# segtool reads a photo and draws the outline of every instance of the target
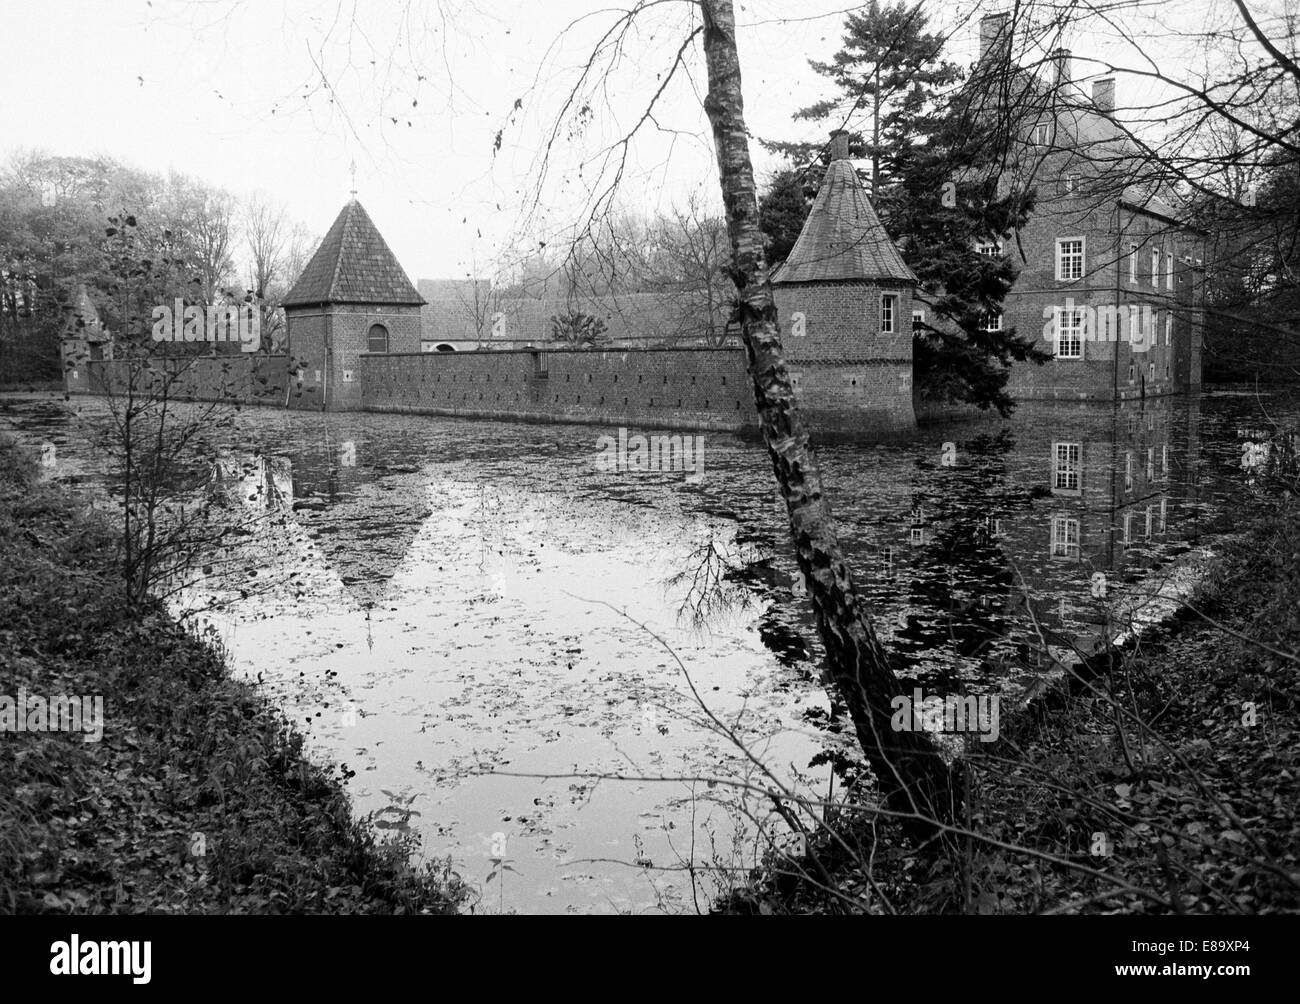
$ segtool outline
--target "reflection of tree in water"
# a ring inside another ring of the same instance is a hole
[[[963,462],[935,491],[914,494],[909,533],[919,530],[925,542],[907,550],[910,575],[906,588],[907,611],[900,620],[892,641],[900,675],[912,686],[923,676],[932,685],[956,689],[976,665],[986,670],[1012,647],[1010,614],[1018,593],[1017,576],[998,534],[999,522],[1027,509],[1043,491],[1007,483],[1005,460],[1016,444],[1008,430],[995,435],[981,435],[960,444]],[[881,602],[886,602],[902,590],[880,588]]]
[[[688,623],[693,630],[706,630],[714,623],[749,608],[753,602],[749,572],[755,556],[735,537],[729,543],[720,539],[717,529],[709,528],[706,534],[698,538],[684,559],[682,569],[665,580],[665,587],[670,591],[685,590],[677,608],[678,621]]]
[[[257,451],[250,455],[237,455],[224,450],[211,463],[206,488],[209,497],[226,505],[241,505],[257,510],[273,511],[291,506],[293,501],[292,463],[287,457],[269,456]]]

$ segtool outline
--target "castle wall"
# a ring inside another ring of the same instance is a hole
[[[281,355],[243,355],[195,356],[169,358],[155,357],[153,363],[168,375],[167,397],[176,400],[221,401],[243,404],[263,404],[283,407],[296,388],[289,376],[289,357]],[[106,395],[127,393],[131,372],[130,363],[119,358],[113,360],[81,361],[64,374],[68,393]],[[149,383],[144,369],[136,368],[136,393],[147,394]]]
[[[500,419],[635,425],[671,428],[698,428],[734,431],[756,428],[757,420],[743,352],[733,348],[611,351],[555,350],[536,352],[527,350],[370,356],[361,357],[361,405],[368,411],[404,412]]]

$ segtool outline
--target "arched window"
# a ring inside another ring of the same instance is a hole
[[[370,327],[368,334],[368,351],[374,353],[387,353],[389,349],[389,332],[383,324],[375,324]]]
[[[456,351],[455,347],[448,343],[439,343],[436,347],[436,351],[441,352],[452,352]]]

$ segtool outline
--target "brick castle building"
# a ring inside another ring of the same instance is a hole
[[[559,301],[495,298],[488,284],[421,281],[431,298],[420,295],[355,197],[343,209],[284,302],[290,358],[301,401],[332,411],[371,407],[506,416],[514,410],[568,420],[612,420],[625,413],[679,427],[697,422],[724,427],[752,422],[752,405],[737,398],[737,377],[744,381],[741,349],[693,336],[664,323],[653,294],[632,294],[598,353],[551,341],[550,323]],[[985,321],[1045,341],[1051,361],[1014,365],[1007,389],[1017,400],[1121,400],[1197,390],[1201,383],[1203,233],[1181,220],[1169,193],[1150,181],[1115,112],[1114,79],[1074,80],[1068,51],[1051,56],[1048,79],[1016,66],[1009,71],[1020,124],[1000,185],[1036,189],[1035,212],[1009,248],[989,243],[981,253],[1023,255],[1020,274],[1000,313]],[[912,321],[928,309],[912,272],[887,234],[848,156],[847,135],[832,133],[830,163],[796,244],[772,278],[789,368],[803,407],[816,428],[854,435],[903,434],[915,428]],[[987,67],[1010,64],[1007,14],[985,16],[973,87]],[[423,350],[450,357],[486,349],[521,357],[435,366],[405,358]],[[564,383],[586,383],[586,394],[550,383],[550,361],[562,359]],[[446,391],[412,385],[443,382],[442,369],[449,383],[481,381],[485,389]],[[642,346],[661,353],[636,362]],[[708,347],[709,355],[671,357]],[[366,369],[375,375],[368,389],[361,386]]]
[[[326,410],[360,410],[361,402],[360,366],[362,353],[420,352],[421,308],[425,303],[355,195],[340,213],[283,302],[286,319],[291,369],[295,372],[299,390],[307,393],[295,399]]]
[[[1173,204],[1175,195],[1156,180],[1116,116],[1115,81],[1111,75],[1077,81],[1071,74],[1071,52],[1062,49],[1052,53],[1046,78],[1015,67],[1010,73],[1020,126],[1011,163],[999,183],[1037,190],[1033,216],[1015,236],[1014,247],[982,246],[984,254],[1012,254],[1022,270],[999,315],[987,319],[990,325],[1014,325],[1020,334],[1038,337],[1054,358],[1043,366],[1024,364],[1013,367],[1007,389],[1016,399],[1125,399],[1190,391],[1200,388],[1203,335],[1203,266],[1205,234],[1185,221]],[[1007,65],[1011,41],[1006,13],[983,17],[977,82],[981,69]]]

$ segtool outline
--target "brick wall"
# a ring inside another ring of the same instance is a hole
[[[289,374],[289,357],[280,355],[233,355],[181,357],[174,359],[156,358],[155,363],[172,375],[167,397],[178,400],[223,401],[244,404],[262,404],[283,407],[296,388]],[[104,394],[125,392],[130,371],[127,361],[117,359],[110,361],[88,361],[79,364],[67,373],[66,385],[69,393]],[[144,388],[147,384],[142,370],[137,369],[137,387]]]
[[[912,380],[911,290],[905,287],[882,287],[869,283],[780,283],[774,290],[788,364],[803,407],[815,427],[847,434],[869,430],[873,434],[907,433],[915,428]],[[886,295],[894,297],[895,312],[890,333],[882,330],[882,297]]]
[[[598,352],[568,349],[537,353],[525,350],[451,353],[358,354],[353,382],[357,397],[344,408],[334,394],[332,410],[422,413],[498,419],[634,425],[650,427],[752,432],[759,426],[743,351],[733,348],[679,348]],[[319,411],[327,374],[296,356],[231,356],[191,358],[170,392],[177,399],[217,400]],[[908,431],[895,411],[878,408],[874,402],[889,379],[911,382],[897,367],[856,364],[822,366],[805,362],[791,368],[806,420],[820,437],[883,438]],[[84,363],[67,376],[70,392],[100,394],[122,389],[127,371],[123,361]],[[299,333],[322,320],[309,319]]]
[[[365,410],[421,413],[507,419],[624,424],[673,428],[703,428],[734,431],[756,427],[757,421],[743,353],[733,348],[611,351],[552,350],[541,354],[525,350],[376,356],[362,356],[360,375],[361,405]]]
[[[362,395],[360,385],[360,359],[368,353],[369,333],[372,325],[381,324],[388,330],[388,352],[420,352],[421,310],[416,306],[335,305],[321,308],[293,308],[287,311],[289,353],[302,364],[302,395],[292,403],[302,407],[323,407],[327,410],[360,410]]]
[[[1097,311],[1114,306],[1126,314],[1131,304],[1152,311],[1155,340],[1145,351],[1134,351],[1130,340],[1107,341],[1101,325],[1095,338],[1085,338],[1082,359],[1053,359],[1042,366],[1021,363],[1013,367],[1007,390],[1017,400],[1050,399],[1060,400],[1127,399],[1183,392],[1199,385],[1200,311],[1190,293],[1190,269],[1180,261],[1185,254],[1199,255],[1198,238],[1146,213],[1117,208],[1116,201],[1084,193],[1068,196],[1052,193],[1049,180],[1048,194],[1009,251],[1022,270],[1007,301],[1003,322],[1051,352],[1055,343],[1044,336],[1052,307],[1079,306]],[[1057,239],[1083,237],[1086,261],[1082,278],[1067,281],[1057,279]],[[1152,285],[1152,249],[1159,253],[1158,285]],[[1174,253],[1174,289],[1168,288],[1168,254]],[[1136,244],[1136,282],[1131,279],[1129,255]],[[1173,318],[1167,337],[1166,318]]]

